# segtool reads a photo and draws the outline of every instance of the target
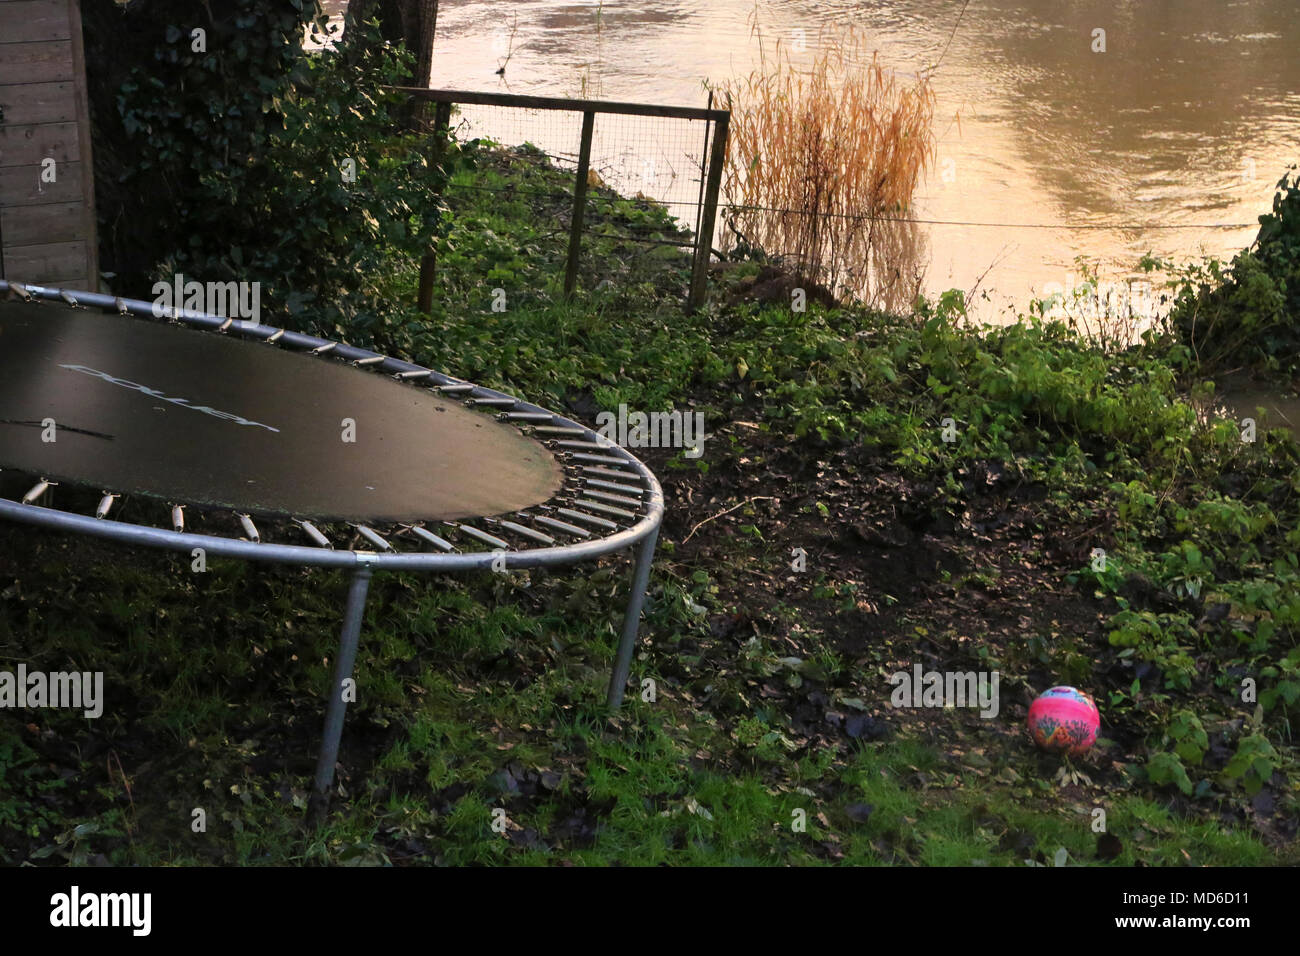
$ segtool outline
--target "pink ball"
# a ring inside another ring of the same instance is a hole
[[[1042,693],[1030,706],[1027,722],[1029,731],[1035,743],[1048,752],[1078,755],[1087,751],[1095,743],[1100,726],[1099,710],[1092,696],[1069,686],[1055,686]]]

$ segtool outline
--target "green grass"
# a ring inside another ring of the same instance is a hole
[[[557,294],[565,234],[560,213],[525,193],[561,190],[566,178],[530,155],[470,150],[454,181],[453,201],[435,316],[376,331],[381,343],[441,369],[552,405],[578,399],[650,410],[697,402],[712,434],[703,465],[678,459],[657,468],[665,480],[760,466],[770,451],[730,427],[737,418],[811,462],[851,451],[933,490],[938,511],[962,512],[961,469],[990,460],[1044,491],[1043,504],[1075,530],[1110,521],[1110,572],[1094,575],[1083,561],[1069,582],[1089,600],[1122,602],[1110,627],[1135,635],[1098,648],[1066,635],[1032,634],[1006,648],[998,666],[1018,681],[1043,671],[1089,682],[1095,661],[1133,660],[1160,668],[1137,688],[1099,697],[1104,712],[1134,736],[1122,765],[1102,788],[1062,787],[1054,760],[1035,754],[1017,726],[977,727],[947,714],[900,726],[890,741],[800,748],[795,715],[755,691],[765,680],[824,687],[836,699],[860,694],[909,642],[896,633],[856,661],[823,636],[828,628],[853,627],[855,602],[870,593],[889,615],[900,598],[842,571],[810,574],[807,600],[774,600],[759,634],[713,638],[712,623],[747,609],[745,569],[784,567],[788,549],[754,504],[736,512],[738,527],[709,558],[682,549],[683,532],[664,534],[628,705],[612,723],[601,705],[628,580],[618,563],[563,573],[458,578],[382,575],[374,582],[343,753],[346,792],[318,828],[304,814],[345,582],[340,574],[213,561],[207,574],[192,574],[185,560],[0,527],[0,659],[105,672],[111,705],[96,726],[64,712],[0,713],[0,857],[4,862],[157,864],[826,864],[1018,865],[1066,851],[1069,864],[1098,863],[1092,813],[1100,806],[1123,847],[1111,865],[1258,864],[1295,861],[1295,844],[1268,840],[1239,822],[1253,792],[1230,764],[1184,760],[1194,796],[1148,778],[1146,757],[1175,751],[1174,714],[1190,708],[1231,751],[1254,732],[1272,743],[1275,800],[1295,810],[1295,747],[1300,526],[1296,445],[1280,431],[1244,447],[1231,427],[1200,425],[1157,349],[1106,355],[1043,321],[981,332],[964,328],[951,304],[904,318],[860,311],[724,305],[725,285],[702,315],[682,314],[687,262],[611,235],[587,239],[581,293],[569,304]],[[1169,596],[1199,574],[1204,599],[1231,603],[1229,625],[1203,632],[1129,602],[1125,575],[1140,575]],[[673,237],[674,229],[658,209],[601,193],[593,230]],[[947,574],[957,593],[999,588],[1008,575],[992,564]],[[829,481],[796,512],[801,522],[828,521],[837,512]],[[1232,704],[1237,673],[1255,675],[1267,705],[1258,713]],[[415,275],[397,269],[389,279],[391,297],[413,301]],[[794,632],[807,647],[797,673],[784,663]],[[951,639],[910,607],[904,626]],[[786,490],[766,484],[703,511]],[[957,442],[941,440],[943,418],[959,423]],[[491,311],[492,288],[506,290],[507,311]],[[636,686],[654,679],[658,698],[643,702]],[[206,811],[207,832],[192,831],[194,808]]]

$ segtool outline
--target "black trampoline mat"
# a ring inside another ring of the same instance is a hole
[[[0,467],[101,491],[151,496],[172,503],[221,508],[258,515],[369,522],[461,519],[516,511],[545,502],[561,488],[563,470],[547,449],[512,426],[417,387],[328,358],[295,353],[281,347],[135,318],[72,310],[59,304],[0,303]],[[344,418],[355,421],[355,443],[343,442]],[[56,422],[55,442],[43,442],[45,419]]]

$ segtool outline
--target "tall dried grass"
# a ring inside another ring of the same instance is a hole
[[[754,246],[781,260],[802,278],[823,283],[840,295],[847,293],[874,304],[914,294],[923,242],[914,224],[901,221],[920,179],[934,159],[933,119],[935,96],[927,77],[903,80],[880,65],[863,32],[853,26],[819,34],[809,66],[797,68],[788,46],[777,40],[770,54],[756,19],[752,29],[759,43],[760,65],[753,73],[718,87],[733,115],[724,187],[730,207],[724,218],[732,234],[725,244]]]

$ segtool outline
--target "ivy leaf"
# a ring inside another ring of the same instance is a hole
[[[1151,782],[1160,785],[1174,784],[1186,795],[1190,796],[1193,791],[1193,786],[1180,759],[1175,754],[1167,752],[1161,752],[1150,757],[1146,765],[1146,771]]]

